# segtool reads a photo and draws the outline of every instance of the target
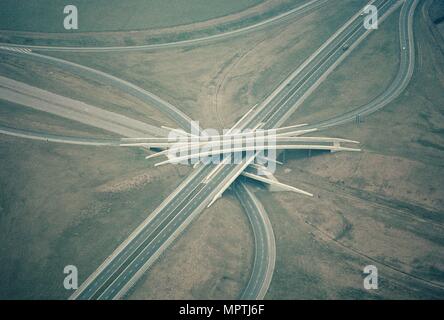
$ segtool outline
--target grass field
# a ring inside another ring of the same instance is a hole
[[[223,16],[243,10],[262,2],[264,0],[189,0],[185,1],[177,0],[129,0],[124,2],[116,0],[97,0],[93,1],[83,0],[73,0],[68,4],[76,5],[79,13],[79,32],[102,31],[120,31],[167,27],[193,23]],[[71,32],[63,29],[63,9],[67,1],[53,0],[36,1],[18,0],[3,0],[1,5],[0,18],[0,29],[20,31],[45,32]]]

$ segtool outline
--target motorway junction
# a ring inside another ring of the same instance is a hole
[[[181,129],[163,128],[171,130],[168,138],[129,138],[123,139],[122,147],[141,147],[156,150],[156,152],[146,157],[148,159],[163,157],[167,157],[165,161],[157,162],[155,166],[170,164],[192,165],[196,167],[201,163],[205,165],[212,164],[216,165],[204,179],[202,183],[207,183],[225,166],[235,164],[243,164],[244,170],[240,172],[241,176],[267,184],[273,191],[291,191],[313,197],[311,193],[279,182],[273,175],[277,164],[283,164],[277,160],[277,151],[288,150],[327,151],[331,152],[346,151],[362,151],[356,148],[345,147],[341,144],[356,144],[360,142],[339,138],[304,136],[305,134],[315,132],[316,128],[304,129],[307,124],[296,125],[265,130],[261,129],[261,124],[254,128],[241,131],[235,129],[253,109],[251,109],[233,128],[226,130],[224,134],[218,135],[216,130],[205,130],[198,133],[192,133],[198,125],[191,126],[191,134]],[[208,208],[222,195],[223,190],[209,203]],[[230,186],[226,184],[224,191]]]
[[[0,86],[6,100],[20,104],[32,106],[40,110],[104,129],[124,137],[112,141],[43,135],[0,127],[0,133],[50,142],[59,142],[83,145],[102,145],[129,148],[145,148],[153,151],[146,159],[159,159],[155,166],[171,164],[193,165],[191,173],[82,284],[69,299],[118,299],[124,297],[137,281],[200,213],[218,200],[227,189],[231,187],[243,206],[250,220],[255,239],[255,260],[249,281],[241,295],[241,299],[264,299],[273,274],[276,251],[273,231],[264,209],[243,182],[248,179],[264,183],[273,191],[291,191],[312,197],[311,193],[277,181],[273,174],[276,165],[284,165],[278,160],[277,153],[289,150],[299,150],[333,152],[344,151],[361,151],[355,147],[358,141],[320,136],[306,136],[321,130],[359,119],[380,109],[398,96],[404,90],[412,75],[414,66],[413,17],[418,1],[372,0],[366,4],[378,6],[381,23],[400,8],[399,18],[400,72],[385,92],[362,107],[312,125],[303,125],[282,126],[328,76],[372,32],[363,26],[363,8],[359,10],[298,67],[265,99],[246,113],[232,128],[221,134],[212,130],[195,130],[198,126],[192,124],[189,132],[190,119],[178,109],[151,93],[126,81],[98,70],[34,51],[115,52],[157,49],[203,43],[230,36],[243,34],[250,29],[200,39],[165,44],[128,47],[111,47],[83,48],[16,45],[5,45],[0,47],[6,54],[22,56],[58,66],[80,76],[87,76],[101,83],[123,89],[132,95],[156,107],[183,129],[159,128],[84,104],[44,91],[5,77],[0,77]],[[315,9],[329,1],[313,0],[290,12],[298,16]],[[56,100],[58,105],[49,103]]]

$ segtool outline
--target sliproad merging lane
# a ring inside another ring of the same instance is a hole
[[[201,165],[174,193],[174,197],[165,201],[158,210],[154,213],[102,264],[73,295],[71,299],[116,299],[122,297],[135,282],[163,251],[207,205],[241,173],[239,166],[227,165],[214,175],[212,179],[205,184],[201,183],[215,165]],[[295,104],[323,75],[335,61],[344,54],[343,45],[350,45],[368,31],[363,26],[363,20],[358,13],[347,27],[337,35],[333,41],[316,55],[290,82],[281,93],[275,95],[271,102],[263,106],[244,127],[265,122],[265,128],[274,128],[292,109]],[[394,0],[381,0],[374,2],[380,9],[381,16],[388,12],[398,2]]]

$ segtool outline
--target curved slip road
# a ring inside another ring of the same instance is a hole
[[[61,59],[32,52],[27,52],[12,50],[0,47],[0,52],[13,55],[21,55],[31,60],[40,62],[42,61],[68,71],[81,77],[87,76],[88,78],[99,82],[102,84],[109,85],[123,91],[132,96],[157,109],[171,119],[181,127],[187,131],[190,130],[190,124],[192,120],[187,115],[171,104],[150,92],[139,87],[127,81],[101,71],[85,66]]]
[[[0,43],[0,45],[20,49],[29,49],[43,51],[59,51],[82,52],[122,52],[129,51],[150,50],[185,46],[208,43],[212,41],[225,39],[231,37],[241,35],[265,27],[269,26],[275,23],[285,21],[285,20],[298,18],[302,15],[309,13],[325,4],[328,0],[312,0],[307,3],[279,15],[255,24],[228,32],[203,37],[194,39],[164,43],[133,46],[120,46],[98,47],[77,47],[55,46],[24,45],[5,43]]]
[[[241,203],[248,217],[253,232],[255,244],[255,251],[253,267],[248,283],[241,295],[239,299],[246,300],[259,300],[264,299],[270,285],[275,267],[276,253],[276,249],[275,238],[271,223],[265,210],[259,200],[249,188],[245,182],[241,181],[236,181],[233,185],[234,192]]]
[[[91,77],[102,82],[120,87],[147,102],[159,107],[161,111],[167,110],[168,115],[183,128],[188,129],[190,119],[176,108],[150,93],[127,82],[105,73],[97,70],[60,59],[39,54],[33,52],[29,49],[18,46],[12,46],[8,44],[6,47],[0,47],[9,54],[25,54],[32,59],[44,60],[63,68],[68,69],[72,72],[84,76],[85,72]],[[6,134],[19,137],[24,137],[32,139],[62,143],[102,146],[118,146],[121,140],[110,140],[77,138],[54,135],[43,134],[30,131],[9,128],[4,126],[0,126],[0,132]],[[268,25],[275,21],[282,20],[285,18],[295,18],[308,13],[324,4],[327,0],[313,1],[279,16],[253,26],[232,32],[211,37],[187,41],[180,43],[166,44],[166,46],[191,44],[198,43],[244,33],[262,26]],[[166,201],[172,200],[174,193]],[[154,214],[148,220],[154,219],[156,215]],[[160,206],[158,211],[162,210],[163,206]],[[200,172],[197,169],[196,173]]]
[[[309,129],[312,128],[325,129],[336,126],[355,121],[357,116],[367,116],[379,110],[397,98],[407,87],[413,75],[415,66],[415,49],[413,25],[414,16],[419,0],[407,2],[402,7],[399,20],[400,50],[400,60],[398,72],[390,86],[380,95],[370,102],[349,112],[343,114],[315,124],[306,127]]]
[[[251,123],[258,123],[257,119],[261,119],[268,122],[262,129],[267,129],[279,126],[302,104],[327,77],[373,30],[366,30],[363,26],[363,17],[360,17],[360,11],[334,35],[317,51],[305,62],[266,99],[259,107],[249,123],[244,124],[244,126],[251,126]],[[381,23],[399,7],[403,2],[394,0],[384,1],[377,0],[370,2],[378,7],[380,16],[379,21]],[[349,46],[347,50],[342,49],[345,45]]]

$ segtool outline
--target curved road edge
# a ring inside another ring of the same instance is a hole
[[[253,232],[255,245],[255,251],[253,268],[248,283],[241,294],[240,299],[245,300],[260,300],[264,299],[270,285],[274,271],[276,258],[276,247],[275,238],[272,226],[268,216],[263,206],[244,181],[239,181],[233,184],[233,190],[240,202],[246,213]]]
[[[23,138],[40,141],[58,143],[77,145],[92,146],[113,146],[117,147],[121,144],[121,140],[118,138],[114,140],[109,139],[96,139],[75,137],[65,136],[59,135],[49,134],[27,130],[12,128],[6,126],[0,125],[0,134],[2,134],[19,138]]]

